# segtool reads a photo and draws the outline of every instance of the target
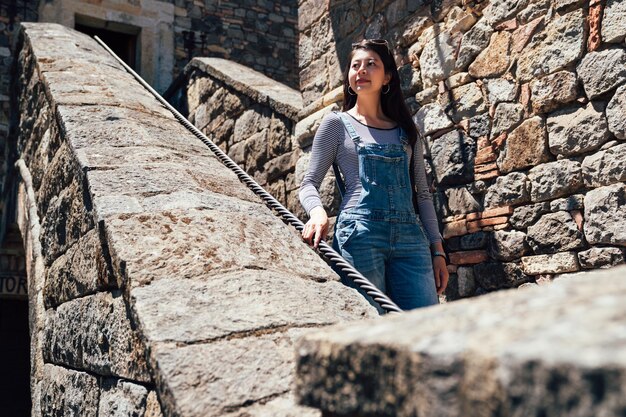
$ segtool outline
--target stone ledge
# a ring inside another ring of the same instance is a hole
[[[295,90],[243,65],[221,58],[195,58],[186,66],[185,71],[189,74],[192,69],[196,68],[221,81],[260,103],[267,103],[275,111],[295,121],[299,118],[299,114],[303,107],[303,102],[301,94]]]
[[[547,286],[500,292],[370,322],[337,326],[303,337],[297,347],[297,394],[300,404],[316,407],[334,416],[419,416],[564,415],[588,415],[621,416],[626,406],[626,399],[623,381],[626,376],[626,333],[624,329],[626,282],[626,266],[582,274],[578,278],[564,279]],[[493,410],[508,410],[502,414]]]

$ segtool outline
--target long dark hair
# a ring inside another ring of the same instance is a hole
[[[418,133],[402,93],[400,83],[400,77],[397,69],[396,64],[387,41],[370,39],[364,39],[359,42],[352,45],[352,50],[348,58],[348,62],[343,72],[343,91],[344,95],[343,104],[343,111],[345,112],[355,106],[357,97],[351,89],[349,83],[349,71],[352,58],[355,51],[359,49],[370,50],[377,53],[383,62],[385,73],[390,74],[389,91],[385,94],[381,94],[381,105],[383,113],[404,129],[408,136],[411,146],[414,146],[417,140]]]

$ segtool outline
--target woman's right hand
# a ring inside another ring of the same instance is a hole
[[[306,224],[302,232],[302,237],[307,243],[315,248],[317,248],[320,241],[326,238],[329,223],[327,215],[323,207],[319,206],[312,209],[309,214],[310,218]]]

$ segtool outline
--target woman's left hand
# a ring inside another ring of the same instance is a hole
[[[440,296],[444,292],[447,286],[449,277],[449,273],[447,269],[446,262],[445,258],[441,256],[433,256],[433,267],[437,292]]]

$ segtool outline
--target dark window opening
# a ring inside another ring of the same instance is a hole
[[[136,27],[119,23],[103,21],[79,15],[75,15],[75,29],[90,36],[97,36],[103,41],[125,62],[134,70],[138,70],[139,64],[139,59],[137,43],[140,29]]]
[[[0,252],[0,358],[2,365],[0,375],[0,415],[8,417],[27,417],[31,415],[30,374],[30,347],[27,288],[22,239],[16,224],[8,226]]]

